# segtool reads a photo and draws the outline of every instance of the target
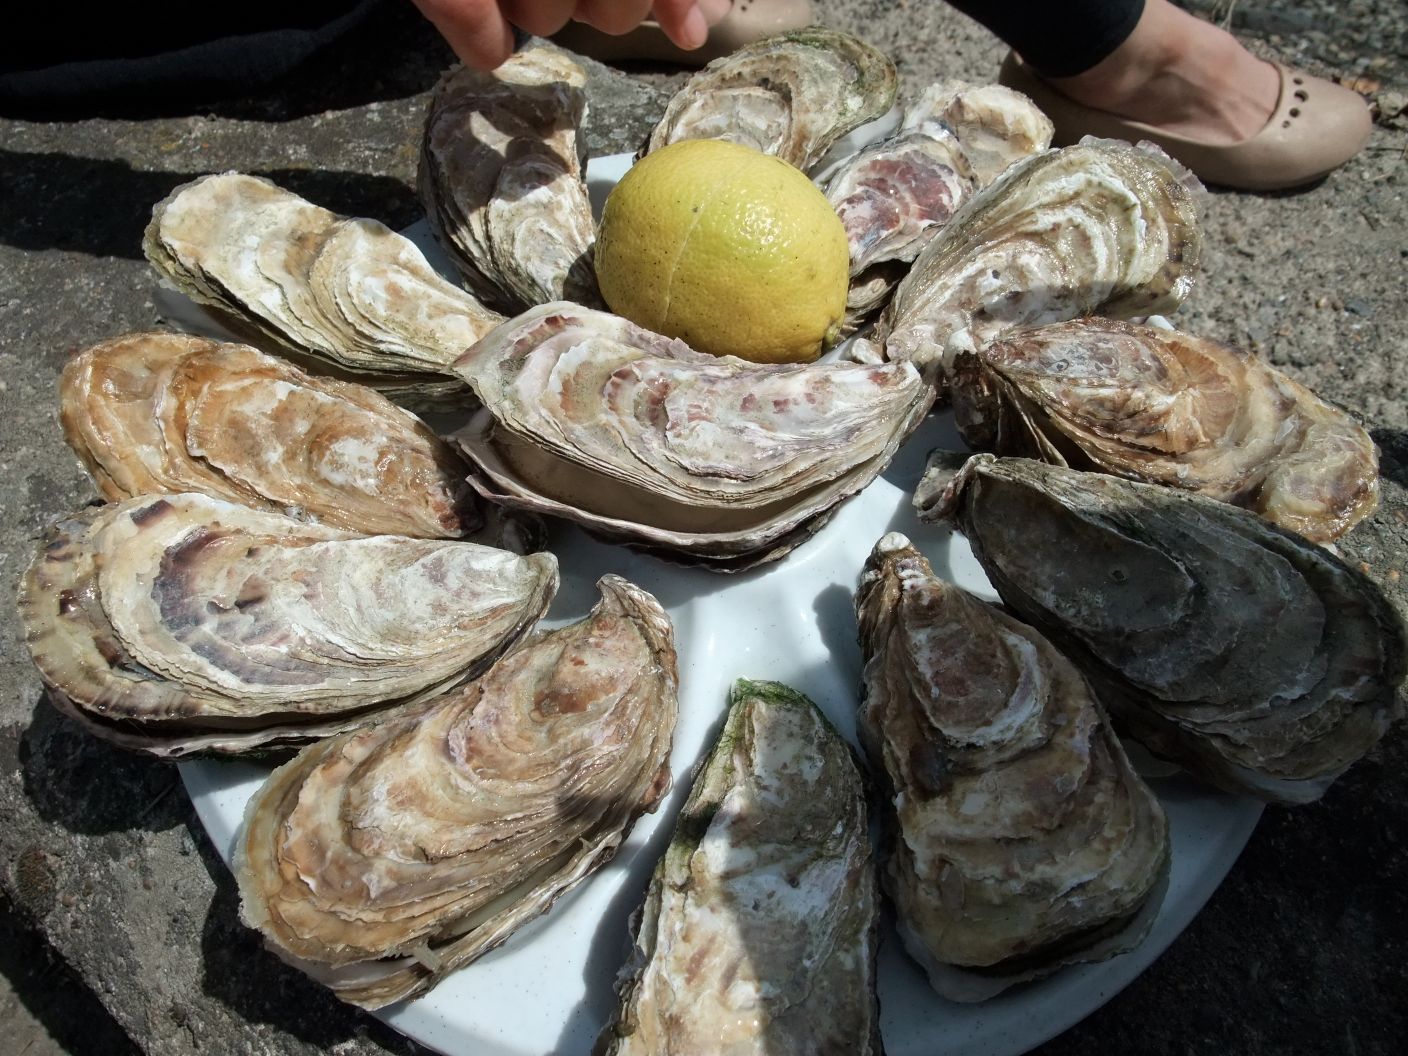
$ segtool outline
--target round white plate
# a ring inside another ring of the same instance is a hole
[[[780,680],[809,695],[853,743],[861,664],[852,599],[856,579],[873,544],[887,531],[903,531],[928,556],[938,574],[992,601],[997,599],[963,537],[918,523],[908,502],[930,449],[962,447],[947,413],[927,419],[883,475],[839,510],[828,526],[784,560],[752,572],[729,576],[683,568],[593,540],[572,526],[555,526],[548,545],[560,560],[563,584],[549,614],[548,626],[581,620],[598,598],[594,583],[603,573],[618,573],[655,594],[674,620],[680,663],[680,712],[671,761],[676,786],[658,813],[641,818],[615,860],[500,948],[451,976],[426,997],[381,1011],[380,1018],[417,1041],[450,1056],[585,1056],[614,1008],[613,982],[628,950],[627,918],[643,896],[650,872],[669,839],[673,818],[688,791],[691,773],[721,726],[728,688],[736,678]],[[1261,813],[1260,803],[1211,791],[1180,777],[1153,781],[1169,816],[1173,864],[1167,894],[1149,936],[1136,950],[1099,964],[1073,967],[979,1005],[950,1004],[933,993],[888,926],[882,940],[878,965],[882,1031],[889,1056],[1016,1056],[1071,1025],[1115,994],[1159,955],[1197,913],[1234,862]],[[180,763],[182,777],[213,843],[228,863],[245,804],[269,770],[249,763],[200,760]],[[595,160],[587,173],[596,204],[629,164],[628,154]],[[209,317],[177,295],[163,292],[164,315],[199,331],[214,332]],[[423,222],[406,232],[448,276],[451,272]]]

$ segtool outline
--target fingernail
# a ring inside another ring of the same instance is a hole
[[[681,31],[682,38],[681,45],[687,49],[695,49],[700,47],[706,42],[708,34],[708,24],[704,15],[699,6],[695,4],[687,13],[682,24]]]

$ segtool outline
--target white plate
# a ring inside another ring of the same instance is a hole
[[[674,619],[680,662],[680,712],[671,761],[676,786],[661,811],[641,819],[614,861],[500,948],[456,973],[425,997],[378,1013],[386,1022],[419,1042],[450,1056],[585,1056],[614,1007],[612,984],[628,948],[627,918],[638,903],[690,783],[690,774],[720,727],[728,687],[737,677],[780,680],[809,695],[853,742],[861,663],[852,604],[854,582],[872,545],[888,530],[903,531],[929,557],[937,573],[991,600],[996,598],[963,537],[918,523],[908,502],[930,449],[961,447],[949,414],[931,415],[879,480],[842,507],[828,526],[781,562],[734,577],[680,568],[597,541],[571,526],[554,527],[548,546],[560,560],[564,584],[549,613],[549,626],[582,619],[596,600],[595,582],[602,573],[616,572],[654,593]],[[1172,867],[1168,892],[1150,934],[1138,949],[1100,964],[1074,967],[979,1005],[957,1005],[935,996],[888,926],[882,938],[879,967],[882,1031],[889,1056],[1016,1056],[1073,1024],[1114,995],[1159,955],[1197,913],[1234,862],[1261,813],[1260,803],[1213,792],[1179,777],[1154,781],[1171,823]],[[269,770],[254,764],[200,760],[180,763],[181,774],[203,824],[228,864],[245,803]],[[597,203],[630,163],[628,154],[594,160],[588,176]],[[194,305],[164,290],[161,306],[167,317],[210,333],[211,321]],[[448,275],[447,265],[423,222],[407,232]]]

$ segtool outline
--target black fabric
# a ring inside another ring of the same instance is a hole
[[[1144,9],[1144,0],[978,0],[948,0],[952,5],[982,24],[1012,47],[1023,60],[1044,75],[1052,77],[1072,76],[1086,71],[1111,54],[1133,31]]]

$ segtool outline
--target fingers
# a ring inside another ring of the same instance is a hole
[[[547,37],[559,31],[572,17],[575,9],[580,6],[576,0],[500,0],[500,6],[504,15],[511,24],[539,37]]]
[[[711,10],[707,12],[697,0],[655,0],[652,8],[654,16],[669,39],[680,47],[690,50],[702,46],[707,38],[709,25],[721,18],[731,4],[726,3],[721,11],[716,11],[718,3],[709,3]],[[717,17],[709,18],[716,13]]]
[[[418,8],[436,27],[455,53],[467,65],[487,72],[502,64],[513,51],[513,32],[495,0],[414,0]]]

